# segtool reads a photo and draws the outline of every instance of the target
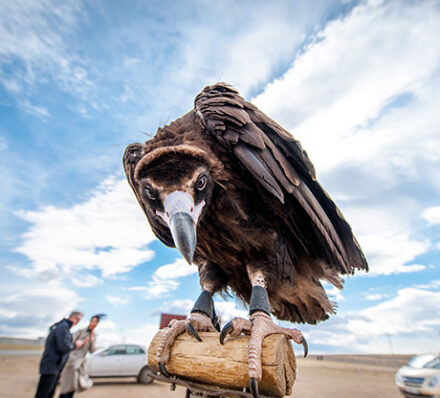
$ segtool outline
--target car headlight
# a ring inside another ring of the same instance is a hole
[[[395,382],[398,383],[402,383],[403,381],[402,377],[398,371],[395,376]]]
[[[429,387],[435,387],[440,384],[440,377],[439,375],[435,375],[437,376],[432,377],[429,382]]]

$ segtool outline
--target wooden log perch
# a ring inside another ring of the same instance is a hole
[[[212,387],[242,391],[243,387],[249,387],[248,364],[248,352],[249,336],[241,336],[228,339],[223,346],[219,342],[219,334],[212,332],[198,332],[203,341],[199,342],[193,337],[185,333],[178,337],[171,350],[170,359],[166,366],[169,373],[184,379],[189,380]],[[262,350],[262,360],[263,370],[262,379],[259,383],[259,392],[263,395],[273,397],[281,397],[291,394],[293,385],[296,375],[296,362],[291,342],[284,335],[276,334],[268,336],[264,340]],[[153,370],[158,371],[156,351],[165,330],[160,330],[153,339],[148,350],[148,364]]]

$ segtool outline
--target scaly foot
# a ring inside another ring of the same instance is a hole
[[[160,371],[165,377],[170,377],[165,365],[169,362],[170,351],[173,344],[177,337],[186,331],[200,341],[202,340],[196,331],[213,331],[217,332],[217,330],[213,327],[211,319],[205,314],[198,312],[193,312],[186,320],[171,320],[161,340],[156,354]]]
[[[262,344],[265,337],[272,334],[283,334],[296,343],[304,345],[304,356],[307,356],[308,350],[307,343],[302,334],[299,330],[286,328],[277,325],[272,321],[271,317],[264,312],[260,311],[256,311],[250,316],[250,320],[239,318],[235,318],[224,326],[220,335],[220,343],[224,344],[226,336],[238,336],[243,333],[251,336],[248,349],[248,362],[250,382],[250,389],[252,394],[255,398],[259,397],[258,390],[258,383],[262,377],[262,365],[261,360]]]

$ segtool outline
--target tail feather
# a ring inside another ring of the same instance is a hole
[[[320,321],[328,319],[330,314],[335,314],[337,306],[335,302],[330,301],[324,288],[321,283],[321,280],[326,281],[341,289],[343,285],[343,281],[337,273],[323,263],[315,261],[311,259],[304,259],[297,264],[295,268],[298,271],[292,284],[286,281],[281,282],[273,292],[270,299],[273,314],[280,320],[285,320],[297,323],[306,323],[315,324]]]

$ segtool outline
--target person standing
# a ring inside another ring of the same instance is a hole
[[[87,328],[81,329],[76,332],[73,337],[73,341],[88,339],[88,342],[78,349],[70,353],[68,360],[60,378],[61,382],[60,394],[59,398],[72,398],[76,391],[83,391],[91,387],[93,384],[92,380],[88,377],[86,370],[86,358],[87,352],[93,353],[96,349],[95,343],[96,339],[95,333],[95,329],[101,318],[105,316],[105,314],[97,314],[92,317]]]
[[[46,340],[45,347],[40,364],[40,377],[36,393],[35,398],[53,398],[57,382],[60,374],[67,360],[70,351],[80,348],[87,343],[88,339],[78,340],[74,343],[69,329],[79,323],[83,315],[80,311],[73,311],[66,320],[65,318],[51,326],[49,334]]]

